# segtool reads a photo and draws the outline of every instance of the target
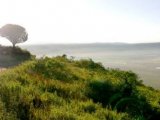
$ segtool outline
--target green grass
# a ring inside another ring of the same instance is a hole
[[[56,56],[58,57],[50,58],[32,59],[18,66],[8,70],[1,72],[0,77],[0,119],[9,120],[77,120],[150,120],[155,119],[160,117],[160,91],[144,86],[138,78],[137,75],[130,71],[124,71],[112,69],[105,69],[100,63],[96,63],[90,59],[88,60],[77,60],[69,59],[65,56]]]

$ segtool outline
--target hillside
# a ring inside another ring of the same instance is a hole
[[[14,48],[6,46],[1,46],[0,44],[0,68],[3,68],[12,67],[20,64],[27,60],[31,60],[29,59],[34,58],[34,56],[30,54],[31,53],[25,50],[22,50],[22,49],[18,47]]]
[[[59,56],[52,58],[43,58],[31,60],[11,69],[1,72],[0,77],[0,119],[7,120],[157,120],[160,116],[160,91],[154,89],[149,87],[144,86],[140,80],[138,79],[137,75],[130,71],[124,71],[112,69],[105,69],[100,63],[96,63],[90,59],[88,60],[75,60],[72,58],[68,58],[64,55],[65,56]]]
[[[101,43],[96,43],[94,44],[48,44],[38,45],[20,46],[25,49],[26,49],[37,56],[38,57],[46,56],[50,56],[50,57],[59,55],[66,54],[69,56],[73,56],[77,59],[92,58],[94,61],[103,63],[103,64],[107,69],[107,67],[114,68],[118,68],[122,70],[131,70],[135,72],[143,81],[144,84],[147,85],[151,86],[159,90],[160,86],[159,82],[160,74],[160,70],[156,68],[160,67],[160,43],[149,43],[133,44],[113,43],[107,43],[99,44]]]

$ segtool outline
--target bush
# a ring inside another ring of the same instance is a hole
[[[101,63],[96,63],[91,59],[88,60],[82,59],[80,61],[76,61],[76,65],[79,67],[84,68],[91,70],[100,70],[104,71],[105,69],[102,65]]]

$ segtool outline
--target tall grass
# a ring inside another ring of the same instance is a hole
[[[122,71],[118,70],[106,69],[99,63],[96,63],[91,60],[77,60],[69,59],[65,56],[57,56],[59,57],[49,58],[34,59],[24,63],[21,65],[11,69],[6,70],[0,74],[0,118],[6,120],[74,120],[149,120],[159,118],[160,114],[160,91],[149,88],[143,85],[139,80],[136,74],[132,72],[128,71]]]

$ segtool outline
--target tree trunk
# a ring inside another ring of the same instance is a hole
[[[13,42],[13,48],[15,48],[15,44]]]

